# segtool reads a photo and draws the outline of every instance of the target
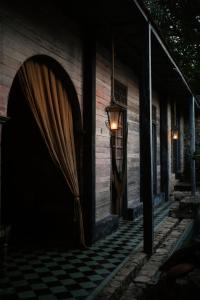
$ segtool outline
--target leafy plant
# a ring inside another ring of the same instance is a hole
[[[196,94],[200,94],[200,54],[200,1],[198,0],[151,0],[142,0],[150,12],[153,19],[157,25],[167,44],[172,52],[174,57],[180,68]]]

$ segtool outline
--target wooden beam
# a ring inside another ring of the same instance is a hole
[[[140,155],[141,191],[141,198],[143,202],[144,233],[144,251],[148,254],[152,254],[153,250],[153,178],[152,155],[152,90],[151,57],[151,26],[147,23],[145,27],[144,41],[143,48],[144,53],[143,54],[142,71],[140,81]]]
[[[95,158],[96,124],[96,41],[94,37],[94,33],[91,30],[92,26],[86,26],[83,34],[84,38],[83,43],[83,130],[84,134],[83,143],[83,165],[82,163],[83,171],[83,198],[84,216],[84,220],[86,240],[87,245],[90,245],[92,243],[94,230],[95,226],[95,192],[96,179],[95,162]]]
[[[160,149],[161,169],[161,190],[165,195],[165,200],[168,201],[169,199],[169,171],[168,152],[168,121],[167,112],[168,104],[167,100],[165,96],[160,97]]]

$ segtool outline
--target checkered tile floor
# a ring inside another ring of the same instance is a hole
[[[64,249],[39,250],[17,249],[10,249],[5,257],[0,272],[0,300],[14,300],[23,299],[36,300],[34,299],[44,300],[69,299],[67,300],[93,299],[96,290],[104,283],[105,283],[116,269],[123,261],[131,251],[135,249],[142,240],[142,219],[140,218],[133,222],[127,221],[122,221],[118,230],[104,239],[97,242],[90,248],[83,250],[76,250],[68,251]],[[169,204],[167,203],[156,209],[154,218],[155,226],[159,224],[168,213],[169,208]]]

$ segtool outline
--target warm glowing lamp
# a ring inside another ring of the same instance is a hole
[[[174,103],[174,125],[172,127],[172,140],[178,140],[179,138],[179,131],[177,125],[177,120],[176,105],[178,104]]]
[[[108,126],[111,131],[112,132],[116,130],[118,130],[119,127],[120,117],[123,110],[123,109],[119,104],[112,102],[110,106],[106,107],[106,111],[108,116]]]
[[[115,60],[114,41],[113,36],[112,39],[112,64],[111,83],[111,104],[105,108],[108,116],[108,122],[106,122],[106,123],[109,128],[111,133],[113,133],[117,131],[119,127],[120,119],[123,109],[120,104],[119,105],[115,99],[115,81],[114,76]]]
[[[172,139],[174,140],[178,140],[179,138],[179,132],[177,128],[174,128],[172,131]]]

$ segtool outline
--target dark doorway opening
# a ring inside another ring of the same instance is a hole
[[[72,195],[61,172],[53,162],[36,122],[22,91],[16,75],[11,89],[8,106],[8,114],[10,119],[4,126],[2,133],[2,217],[3,225],[11,225],[11,242],[16,243],[34,243],[40,245],[43,243],[50,245],[61,244],[67,247],[73,247],[77,245],[78,241],[78,237],[77,226],[74,222],[74,200]]]

